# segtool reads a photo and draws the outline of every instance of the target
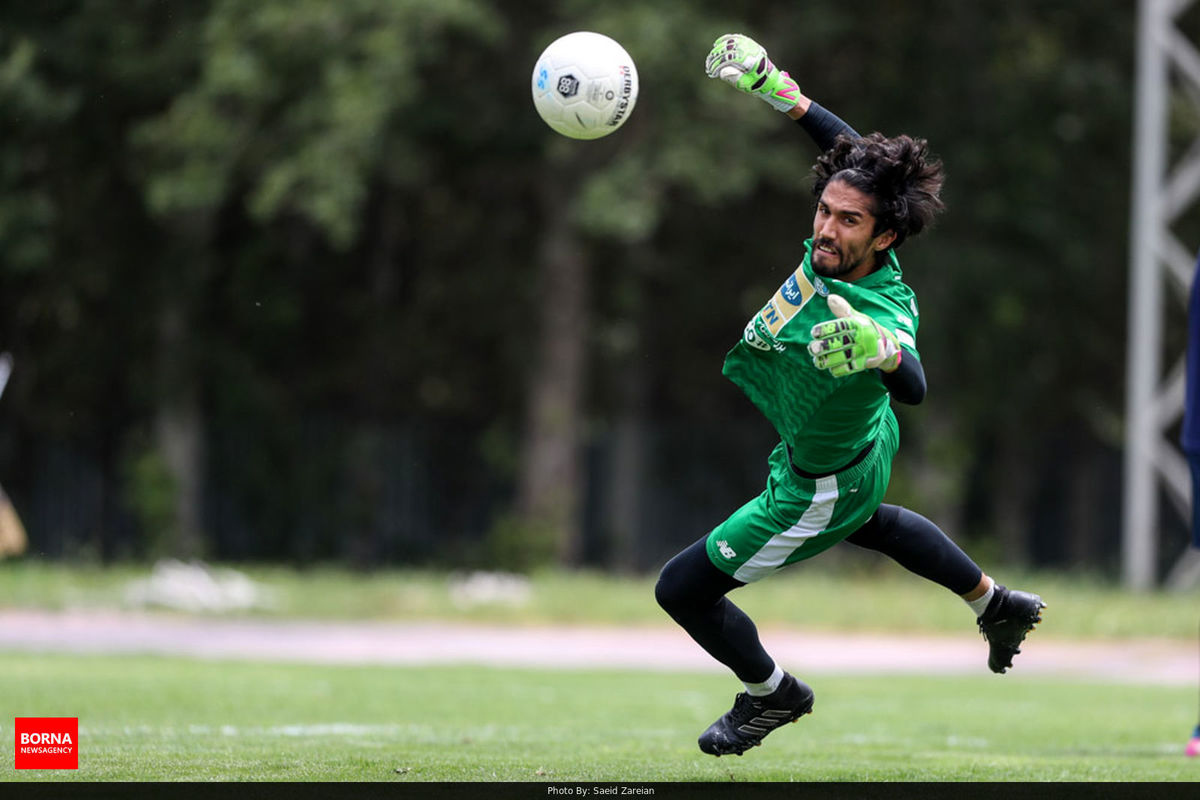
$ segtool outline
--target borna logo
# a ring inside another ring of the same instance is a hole
[[[53,718],[14,718],[15,741],[15,769],[78,769],[78,718],[57,717]]]

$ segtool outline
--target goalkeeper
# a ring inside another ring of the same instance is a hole
[[[763,648],[753,622],[725,594],[844,541],[888,555],[914,573],[940,584],[964,598],[989,646],[988,668],[1003,674],[1045,606],[1038,596],[998,585],[931,521],[908,509],[882,503],[898,443],[898,426],[888,398],[912,405],[922,401],[927,387],[916,347],[918,308],[913,291],[904,283],[896,252],[906,239],[921,233],[941,210],[942,166],[929,152],[926,141],[905,136],[859,135],[838,117],[803,95],[790,75],[774,66],[762,47],[747,37],[734,33],[718,38],[706,61],[706,73],[762,99],[800,124],[823,152],[815,166],[813,237],[805,242],[800,264],[746,326],[742,338],[726,355],[723,371],[770,421],[782,439],[770,455],[766,490],[665,565],[655,588],[658,602],[709,654],[732,670],[745,686],[732,707],[699,737],[700,750],[713,755],[740,754],[778,727],[812,710],[813,690],[782,669]]]

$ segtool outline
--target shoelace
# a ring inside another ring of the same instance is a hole
[[[756,701],[754,697],[745,692],[736,694],[734,706],[731,711],[731,715],[735,720],[741,717],[756,715],[758,711],[765,707],[761,702]]]

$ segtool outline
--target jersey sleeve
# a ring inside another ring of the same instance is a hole
[[[839,135],[845,135],[853,139],[860,138],[859,134],[847,123],[837,116],[814,101],[804,115],[799,118],[797,122],[813,140],[819,149],[824,152],[831,148]]]
[[[904,350],[919,360],[920,356],[917,345],[917,331],[919,324],[919,311],[915,295],[907,286],[900,285],[899,290],[885,293],[864,293],[854,307],[859,311],[869,316],[882,326],[893,333]]]

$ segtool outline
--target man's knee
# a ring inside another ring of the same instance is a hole
[[[710,607],[732,589],[744,585],[717,568],[708,557],[705,540],[701,539],[678,554],[663,567],[655,587],[655,594],[658,604],[673,617]]]
[[[665,565],[661,571],[655,586],[655,598],[659,605],[673,617],[676,611],[686,607],[687,603],[686,581],[684,575],[686,571],[680,564],[680,559],[678,555]]]
[[[867,522],[847,538],[850,543],[872,550],[883,551],[887,548],[889,539],[894,531],[896,523],[902,509],[893,505],[881,504],[874,514],[869,518]]]

